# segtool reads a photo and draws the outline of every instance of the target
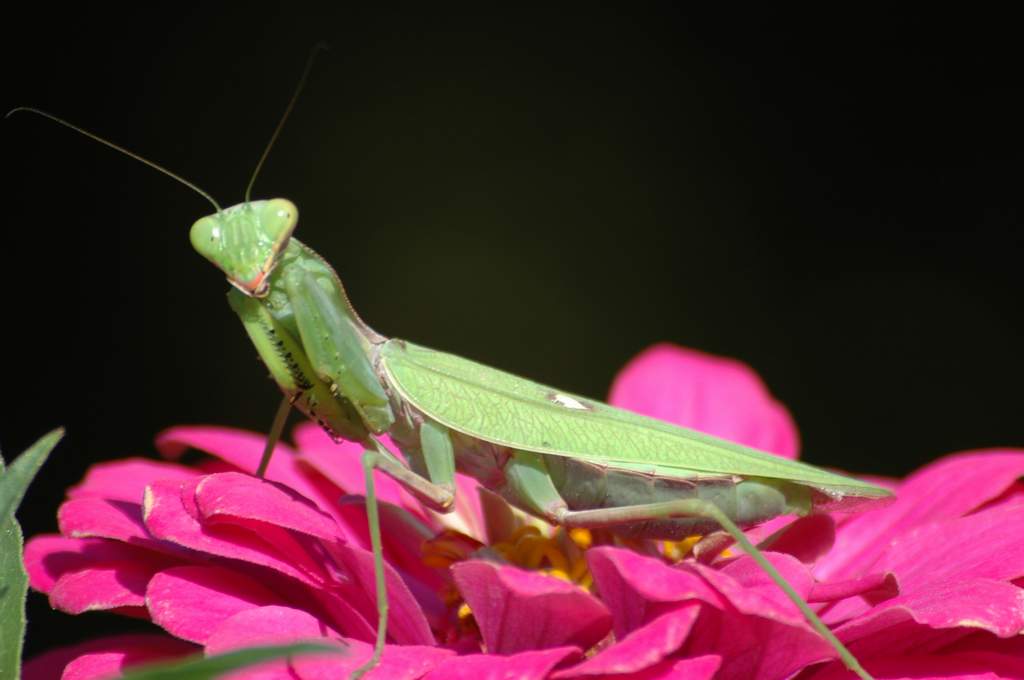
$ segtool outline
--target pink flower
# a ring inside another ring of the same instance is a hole
[[[192,466],[132,458],[94,466],[59,511],[60,536],[35,536],[26,547],[26,565],[34,588],[49,595],[53,607],[75,614],[101,609],[152,620],[155,633],[106,639],[48,653],[26,664],[25,677],[105,678],[132,664],[202,650],[210,654],[259,643],[315,639],[333,641],[351,652],[343,658],[300,658],[245,672],[245,678],[337,678],[361,664],[369,654],[375,621],[371,556],[368,547],[358,447],[333,444],[310,424],[296,428],[294,449],[280,444],[264,481],[252,477],[264,440],[255,434],[210,427],[176,427],[159,436],[156,448],[173,459],[192,448],[214,455]],[[459,478],[459,511],[443,519],[425,510],[391,479],[378,475],[390,597],[389,641],[382,664],[370,677],[426,678],[499,677],[534,678],[847,678],[832,650],[749,558],[730,556],[710,536],[684,560],[674,563],[657,546],[523,527],[470,479]],[[1024,451],[985,451],[949,456],[892,485],[899,500],[864,514],[781,518],[750,531],[768,549],[767,556],[877,678],[1024,678],[1024,484]],[[798,455],[798,434],[790,416],[745,364],[660,344],[639,355],[619,374],[612,389],[612,403],[790,457]]]

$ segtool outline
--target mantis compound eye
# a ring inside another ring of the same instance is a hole
[[[274,245],[274,251],[280,250],[285,244],[296,226],[298,218],[298,209],[290,200],[278,198],[267,201],[260,212],[259,219],[260,228],[265,238],[269,239]]]

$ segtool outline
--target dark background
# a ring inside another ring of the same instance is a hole
[[[7,23],[3,45],[3,106],[36,105],[117,141],[198,183],[225,204],[236,203],[316,41],[331,42],[255,187],[257,197],[288,196],[301,208],[299,235],[335,265],[362,316],[379,331],[443,349],[583,394],[603,396],[615,371],[644,346],[666,339],[752,364],[796,417],[810,463],[900,476],[942,454],[971,448],[1024,445],[1021,292],[1019,40],[1008,17],[682,14],[666,9],[427,14],[177,5],[162,12],[71,14],[41,9]],[[148,453],[154,433],[177,423],[211,423],[267,429],[278,397],[226,302],[224,278],[190,249],[186,230],[210,208],[202,199],[151,170],[39,118],[21,114],[0,124],[6,182],[2,278],[5,407],[0,412],[0,444],[8,458],[58,423],[69,431],[19,513],[27,534],[53,530],[62,493],[94,461]],[[114,629],[115,617],[55,615],[39,595],[32,597],[28,651]]]

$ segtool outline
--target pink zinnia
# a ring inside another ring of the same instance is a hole
[[[25,678],[93,678],[114,676],[126,666],[201,650],[211,654],[251,645],[313,639],[333,641],[350,652],[345,658],[309,657],[269,664],[241,675],[253,678],[339,678],[360,665],[370,652],[376,618],[358,446],[334,444],[309,423],[295,430],[295,448],[279,445],[265,480],[252,478],[264,441],[254,434],[214,427],[177,427],[159,435],[156,448],[172,459],[193,448],[215,456],[192,466],[132,458],[94,466],[58,511],[61,535],[34,537],[25,548],[32,587],[49,595],[54,607],[75,615],[95,608],[152,620],[154,633],[108,638],[45,654],[25,665]],[[719,552],[711,536],[675,564],[667,557],[689,550],[692,543],[631,545],[527,527],[461,476],[457,514],[443,518],[426,511],[393,481],[378,474],[391,609],[388,645],[374,678],[544,677],[829,678],[849,677],[831,649],[750,559]],[[896,502],[864,514],[781,518],[749,532],[770,550],[767,556],[876,678],[1024,678],[1024,484],[1024,451],[965,452],[944,458],[898,483],[881,480],[897,492]],[[794,458],[800,445],[792,419],[745,364],[661,344],[639,355],[616,378],[611,403]]]

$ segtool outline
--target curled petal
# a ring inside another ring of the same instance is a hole
[[[146,586],[153,575],[165,565],[153,559],[139,559],[130,561],[109,562],[90,565],[78,570],[65,573],[55,583],[50,593],[50,603],[54,608],[69,614],[79,614],[86,611],[118,609],[128,607],[140,608],[144,606]]]
[[[588,551],[588,561],[598,589],[616,617],[616,634],[622,636],[667,611],[696,602],[702,606],[701,620],[690,635],[686,645],[687,654],[711,654],[723,657],[718,678],[746,678],[765,679],[783,677],[812,663],[834,657],[835,653],[825,641],[809,628],[793,604],[780,592],[749,572],[750,587],[745,587],[728,575],[699,564],[671,568],[659,561],[616,548],[599,547]],[[769,554],[769,560],[778,568],[801,564],[792,557]],[[809,581],[794,583],[798,590],[809,588]]]
[[[202,525],[198,519],[198,510],[195,506],[195,489],[198,484],[198,479],[185,482],[156,482],[146,489],[143,515],[147,530],[155,537],[198,552],[237,560],[269,568],[314,586],[319,586],[323,581],[323,574],[309,574],[279,553],[274,547],[246,528],[223,524]]]
[[[190,448],[208,453],[233,466],[243,473],[253,473],[258,468],[267,439],[264,435],[248,431],[223,427],[201,426],[176,426],[159,433],[155,441],[157,450],[167,458],[174,459],[179,457]],[[316,498],[316,491],[305,477],[296,470],[294,463],[296,454],[293,449],[278,441],[264,478],[280,482],[311,498]]]
[[[211,566],[186,566],[164,570],[153,577],[146,592],[146,601],[153,621],[177,637],[203,645],[222,622],[241,611],[282,602],[277,595],[259,583],[233,570]]]
[[[789,458],[796,458],[799,451],[799,438],[794,422],[787,409],[773,398],[755,371],[742,362],[664,343],[648,348],[633,359],[618,373],[611,388],[609,402],[613,405]]]
[[[342,638],[339,634],[305,611],[283,606],[266,606],[243,611],[223,621],[206,645],[206,654],[218,654],[244,647],[305,641],[337,643],[339,654],[303,655],[263,665],[256,669],[257,677],[273,677],[300,678],[304,680],[334,680],[345,677],[366,662],[372,652],[372,646],[364,642]],[[452,655],[452,651],[430,646],[406,646],[388,645],[385,649],[381,662],[367,678],[416,680]]]
[[[559,680],[575,678],[632,674],[654,667],[679,649],[688,635],[699,613],[699,606],[693,605],[671,611],[656,618],[649,623],[633,631],[615,644],[572,668],[558,672],[553,677]]]
[[[611,618],[605,605],[577,586],[555,578],[510,567],[477,560],[458,563],[452,569],[457,586],[472,610],[488,649],[492,653],[505,654],[570,645],[588,649],[606,636],[610,628]]]
[[[838,580],[854,578],[860,574],[872,571],[892,540],[923,524],[963,516],[1002,494],[1024,475],[1024,452],[1017,450],[960,453],[946,457],[919,470],[906,479],[896,490],[896,500],[887,506],[851,517],[838,528],[835,547],[816,564],[815,573],[821,580]]]
[[[200,650],[195,646],[163,634],[134,634],[102,638],[71,646],[50,650],[26,662],[22,669],[22,680],[56,680],[63,679],[86,680],[115,677],[130,667],[149,662],[184,656]]]
[[[864,662],[865,668],[876,680],[1000,680],[1024,677],[1024,657],[1017,655],[976,652],[956,652],[956,653],[880,655]],[[834,663],[811,676],[811,680],[845,680],[850,677],[849,672],[839,664]]]
[[[922,526],[892,541],[879,561],[879,568],[896,573],[904,590],[913,590],[921,585],[937,581],[977,577],[1008,581],[1024,576],[1024,503],[1013,505],[1004,505],[972,514],[968,516]],[[955,546],[955,559],[950,559],[950,546]]]
[[[89,498],[97,498],[141,504],[145,487],[153,481],[162,479],[182,481],[198,476],[200,472],[178,464],[137,458],[124,459],[99,463],[90,467],[82,481],[68,490],[67,494],[70,499]]]
[[[855,655],[895,654],[923,650],[929,641],[939,640],[946,644],[951,640],[950,629],[959,629],[959,635],[965,635],[981,629],[1000,637],[1018,636],[1024,629],[1024,591],[1011,584],[985,579],[964,579],[946,582],[937,582],[911,593],[899,596],[877,605],[864,615],[839,627],[836,631],[837,636],[849,646]]]
[[[230,472],[209,475],[201,479],[195,489],[196,506],[204,520],[231,519],[255,520],[269,525],[288,529],[329,541],[344,540],[333,518],[318,508],[316,504],[284,485],[239,473]]]
[[[802,562],[809,564],[816,562],[820,557],[828,553],[834,544],[836,527],[835,522],[829,514],[813,514],[793,520],[758,544],[760,550],[790,554]]]
[[[147,551],[117,542],[100,539],[72,539],[54,535],[42,535],[31,538],[26,544],[24,555],[24,564],[29,577],[31,587],[44,593],[49,593],[58,579],[66,573],[80,570],[94,564],[124,561],[129,562],[149,556]]]
[[[362,446],[349,442],[333,442],[322,429],[309,422],[298,424],[292,434],[299,452],[298,462],[303,466],[307,466],[335,484],[346,494],[365,495],[364,475],[361,463]],[[460,473],[456,474],[455,512],[434,518],[415,498],[391,478],[376,470],[374,476],[378,500],[402,507],[418,519],[429,524],[439,523],[481,540],[483,536],[483,528],[480,522],[482,516],[477,489],[479,485],[476,480]],[[393,453],[399,451],[385,435],[381,440]]]
[[[474,654],[450,658],[446,660],[426,676],[424,680],[460,680],[471,678],[480,680],[489,679],[515,678],[519,680],[542,680],[549,677],[552,670],[560,665],[573,661],[581,656],[580,649],[572,646],[563,646],[549,649],[522,652],[510,655],[486,654]],[[557,674],[551,677],[561,677]]]
[[[397,571],[385,561],[384,566],[386,587],[388,594],[388,636],[400,645],[432,645],[436,642],[423,610]],[[352,575],[349,582],[334,586],[353,608],[360,612],[366,620],[375,623],[378,617],[377,613],[373,553],[362,548],[346,545],[327,545],[331,554],[346,573]]]

